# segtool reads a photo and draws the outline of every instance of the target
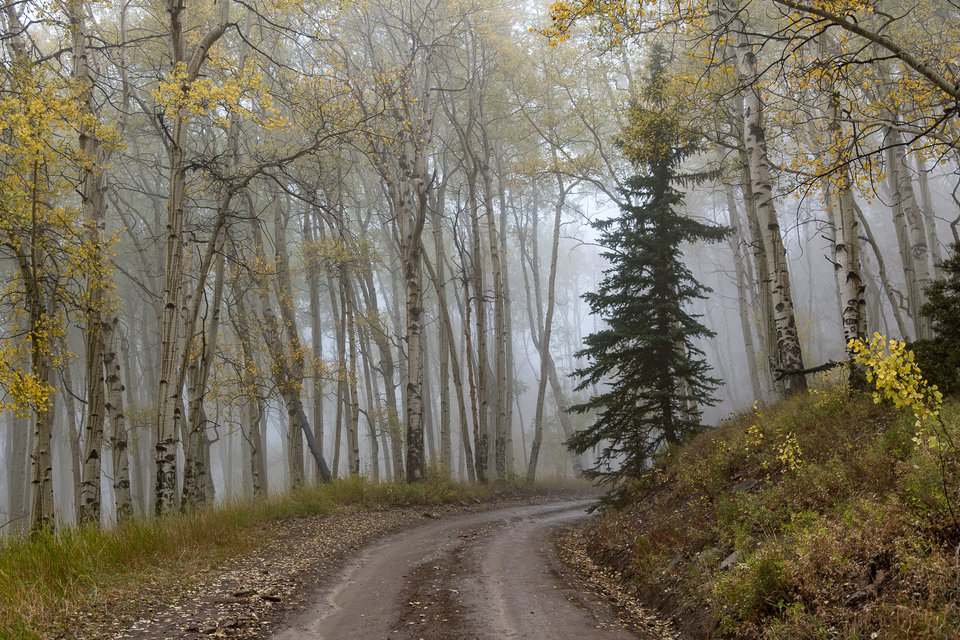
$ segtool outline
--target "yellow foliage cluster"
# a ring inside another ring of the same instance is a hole
[[[915,361],[914,353],[908,349],[903,341],[888,338],[875,332],[871,340],[852,340],[848,346],[853,350],[855,361],[865,367],[867,380],[874,383],[873,399],[876,404],[884,400],[892,402],[896,408],[908,408],[913,411],[918,429],[922,427],[924,420],[937,418],[940,413],[943,397],[936,385],[929,385]]]
[[[51,368],[59,365],[56,348],[64,333],[63,303],[74,294],[64,289],[64,283],[106,278],[101,268],[90,272],[93,251],[86,239],[81,217],[71,200],[78,171],[93,169],[93,161],[77,149],[78,133],[82,129],[113,145],[116,135],[92,119],[82,107],[78,85],[44,73],[42,69],[29,67],[13,71],[8,91],[0,101],[0,241],[13,259],[5,276],[4,300],[25,317],[13,325],[22,327],[22,333],[0,337],[0,387],[5,393],[0,409],[25,414],[31,407],[39,412],[48,409],[53,389],[35,368],[41,360]],[[48,300],[55,300],[55,311],[51,314]],[[34,305],[31,314],[24,311],[30,304]]]
[[[795,434],[789,431],[785,431],[778,426],[774,426],[769,441],[772,448],[773,458],[781,471],[790,472],[799,470],[803,464],[803,455]],[[753,411],[755,420],[747,430],[744,445],[745,453],[759,454],[762,449],[767,438],[763,423],[763,416],[755,402]],[[769,461],[765,459],[761,461],[761,467],[766,470],[770,467]]]
[[[166,78],[161,81],[153,92],[153,96],[159,106],[167,113],[186,120],[196,117],[209,115],[217,125],[227,127],[232,113],[244,119],[252,121],[267,130],[276,130],[287,126],[287,120],[275,106],[263,73],[250,61],[234,75],[223,75],[219,81],[211,77],[202,76],[190,81],[185,63],[179,61]]]

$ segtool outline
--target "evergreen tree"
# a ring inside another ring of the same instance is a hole
[[[934,338],[929,340],[918,340],[909,346],[915,354],[917,362],[928,381],[936,385],[945,393],[960,393],[960,243],[952,243],[950,257],[938,265],[944,277],[931,283],[925,290],[927,301],[920,312],[930,319]]]
[[[679,213],[685,198],[680,188],[700,183],[712,176],[704,173],[683,173],[683,162],[697,151],[699,138],[682,123],[680,105],[670,103],[665,73],[665,58],[661,49],[653,50],[648,79],[641,96],[631,104],[628,126],[618,142],[636,172],[623,191],[626,202],[616,217],[595,223],[608,265],[598,291],[584,294],[592,313],[605,320],[607,327],[586,337],[584,349],[577,354],[589,363],[574,373],[579,379],[578,392],[602,384],[603,391],[570,409],[579,413],[596,412],[595,424],[574,434],[566,444],[578,454],[601,445],[598,463],[589,473],[608,481],[639,475],[650,455],[664,445],[673,444],[701,428],[701,406],[715,403],[711,395],[720,381],[709,376],[709,367],[695,341],[715,335],[685,309],[691,300],[704,298],[710,290],[697,282],[681,259],[681,245],[686,242],[721,240],[728,229],[704,224]]]

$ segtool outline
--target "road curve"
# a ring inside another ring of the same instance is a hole
[[[589,501],[582,500],[504,509],[442,519],[390,537],[370,547],[352,560],[332,583],[317,591],[304,611],[281,627],[274,640],[493,640],[524,639],[577,640],[638,638],[619,624],[611,607],[600,599],[571,589],[559,579],[549,540],[550,529],[585,517]]]

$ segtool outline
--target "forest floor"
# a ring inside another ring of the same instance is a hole
[[[837,386],[826,386],[775,405],[753,409],[664,454],[648,475],[625,487],[619,507],[613,505],[575,531],[572,546],[619,583],[631,602],[636,599],[668,621],[683,639],[795,640],[801,638],[834,638],[838,640],[960,640],[960,516],[960,398],[947,398],[938,420],[917,430],[915,415]]]
[[[168,575],[98,599],[81,610],[64,611],[44,637],[98,639],[229,638],[302,638],[322,637],[353,638],[385,637],[363,631],[321,635],[304,631],[334,592],[343,595],[346,583],[352,584],[357,598],[349,610],[372,624],[389,626],[390,638],[467,638],[546,637],[539,634],[506,635],[503,630],[516,622],[518,607],[531,618],[524,625],[559,625],[550,638],[587,638],[582,629],[596,631],[596,637],[666,638],[664,634],[650,635],[656,624],[635,607],[616,597],[616,586],[569,544],[576,528],[557,528],[579,521],[596,493],[591,490],[503,490],[486,499],[474,498],[443,505],[391,506],[360,506],[323,515],[286,518],[257,524],[259,543],[250,551],[200,571],[171,580]],[[391,582],[391,592],[385,598],[375,597],[370,587],[344,575],[373,560],[391,565],[370,574]],[[499,620],[478,622],[491,597],[517,611],[501,611]],[[489,574],[487,557],[500,557],[499,574]],[[565,605],[572,611],[565,617],[556,613]],[[517,593],[525,593],[534,603],[518,600]],[[412,541],[419,541],[420,551],[409,551]],[[556,550],[571,563],[557,561]],[[464,601],[472,588],[473,602]],[[527,614],[526,609],[539,610],[539,615]],[[543,593],[551,599],[536,601]],[[405,547],[409,557],[401,560]]]

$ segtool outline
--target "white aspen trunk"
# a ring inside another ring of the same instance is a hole
[[[26,523],[26,509],[29,502],[29,485],[27,480],[30,476],[30,425],[27,419],[13,413],[7,413],[7,422],[6,439],[4,448],[5,458],[3,468],[7,493],[7,517],[11,528],[6,533],[22,533]]]
[[[547,290],[547,304],[539,342],[540,367],[534,424],[534,434],[527,469],[527,482],[531,484],[535,481],[540,449],[543,436],[543,411],[550,356],[549,350],[555,304],[555,290],[559,244],[560,229],[566,192],[562,178],[558,173],[556,177],[559,191],[558,199],[554,207],[555,211],[551,253],[551,258]],[[558,406],[558,415],[563,408]]]
[[[218,342],[225,267],[224,253],[220,251],[217,256],[213,294],[211,302],[211,320],[203,341],[204,349],[199,356],[199,361],[193,367],[188,410],[189,433],[185,443],[188,452],[185,456],[182,503],[184,508],[197,506],[212,499],[213,486],[209,461],[209,440],[206,434],[206,417],[204,406],[209,377]]]
[[[504,171],[501,165],[498,178],[500,201],[499,256],[500,254],[503,310],[502,308],[503,323],[502,348],[505,353],[503,412],[505,439],[507,474],[515,474],[513,436],[514,374],[514,360],[512,338],[512,314],[507,237],[507,206],[503,179]],[[498,164],[503,154],[497,154]]]
[[[178,366],[182,359],[181,337],[189,341],[191,336],[181,336],[179,319],[183,282],[185,206],[185,150],[187,122],[181,113],[171,114],[172,123],[168,140],[169,186],[167,206],[166,243],[163,298],[161,317],[161,353],[157,408],[156,447],[157,479],[155,489],[155,507],[157,514],[171,513],[178,506],[176,451],[183,418],[181,413],[183,368]],[[218,23],[204,34],[188,59],[185,52],[186,42],[183,34],[182,15],[185,8],[185,0],[167,0],[167,11],[169,15],[170,39],[173,65],[184,64],[186,69],[185,85],[189,87],[197,78],[212,46],[225,32],[228,24],[230,4],[229,0],[223,0],[219,8]]]
[[[854,200],[853,207],[866,238],[872,249],[878,265],[878,275],[894,316],[900,337],[909,341],[906,325],[898,301],[888,277],[883,255],[874,237],[870,226],[862,211]]]
[[[504,291],[500,249],[493,204],[493,182],[489,167],[490,153],[490,143],[483,127],[484,160],[481,170],[484,188],[484,203],[494,291],[494,338],[495,354],[494,387],[491,391],[495,390],[494,415],[494,464],[498,482],[504,482],[507,476],[506,453],[507,433],[506,429],[507,417],[510,407],[507,401],[507,369]]]
[[[376,382],[371,373],[369,333],[365,328],[361,327],[358,332],[361,364],[363,370],[366,407],[366,419],[371,451],[370,469],[373,482],[379,484],[381,477],[379,457],[380,449],[377,430],[378,418],[381,414],[380,402],[376,387]]]
[[[84,418],[83,412],[78,412],[74,398],[76,388],[73,381],[71,362],[67,361],[61,365],[61,374],[64,387],[63,402],[65,412],[67,416],[63,429],[69,448],[69,469],[73,483],[73,504],[72,515],[79,521],[80,488],[81,484],[81,468],[82,460],[80,450],[80,434]],[[69,352],[66,342],[65,336],[61,336],[59,348],[63,354]],[[64,506],[60,504],[61,512],[67,511]]]
[[[858,220],[854,209],[855,205],[845,134],[842,126],[838,94],[831,88],[831,93],[826,96],[826,112],[830,149],[821,149],[821,153],[833,152],[834,172],[824,181],[825,201],[833,232],[833,254],[832,258],[839,299],[844,342],[848,359],[851,363],[850,379],[852,383],[860,380],[853,363],[855,352],[851,343],[864,339],[867,332],[865,290],[861,269]]]
[[[411,237],[402,251],[403,255],[406,306],[407,348],[407,370],[408,378],[406,390],[406,477],[408,482],[422,481],[425,477],[424,435],[423,426],[423,399],[422,395],[423,383],[423,320],[421,271],[419,238],[414,242]]]
[[[350,419],[347,427],[347,434],[349,458],[349,472],[351,477],[360,477],[359,426],[359,421],[358,374],[356,363],[357,341],[357,335],[354,317],[354,307],[348,281],[348,274],[344,273],[341,279],[341,287],[346,320],[346,331],[348,347],[348,392],[350,408]]]
[[[943,259],[941,253],[931,192],[929,182],[930,171],[920,154],[914,154],[917,168],[925,231],[927,236],[927,243],[932,261],[931,270],[931,278],[935,280],[940,277],[939,266]]]
[[[422,361],[424,365],[423,383],[424,413],[423,424],[424,430],[426,459],[431,466],[436,466],[438,455],[436,447],[436,441],[434,419],[434,403],[432,402],[433,394],[431,390],[431,376],[426,366],[430,361],[430,340],[429,335],[425,333],[422,338]]]
[[[474,453],[473,460],[468,461],[474,466],[476,481],[486,485],[487,480],[486,469],[486,440],[482,429],[477,398],[477,388],[473,354],[472,341],[471,308],[469,284],[471,280],[467,274],[463,274],[462,282],[464,290],[463,313],[464,321],[462,327],[464,338],[464,357],[466,364],[470,395]]]
[[[287,214],[283,205],[283,199],[278,189],[273,192],[274,212],[274,231],[276,247],[275,266],[275,292],[283,325],[282,333],[285,337],[287,355],[291,368],[288,374],[292,376],[290,384],[295,385],[299,396],[305,365],[305,360],[300,338],[293,301],[293,291],[289,269],[289,259],[286,234]],[[303,485],[305,480],[303,440],[300,434],[301,427],[295,418],[288,422],[287,445],[288,473],[290,488],[297,488]]]
[[[249,464],[251,484],[254,496],[266,495],[267,488],[267,475],[265,461],[265,454],[260,426],[264,413],[264,403],[259,394],[253,372],[259,369],[252,343],[252,336],[249,326],[249,317],[244,300],[244,293],[235,279],[232,284],[236,306],[235,327],[243,355],[243,383],[246,396],[246,416],[244,432],[244,438],[249,456]],[[235,254],[230,257],[236,261]]]
[[[383,381],[387,413],[386,417],[388,434],[390,439],[391,466],[392,470],[391,476],[395,481],[401,478],[403,467],[403,450],[399,422],[399,410],[396,399],[395,367],[391,348],[381,321],[377,295],[372,274],[372,267],[368,267],[360,276],[366,285],[361,287],[367,312],[367,316],[371,323],[371,333],[380,358],[380,368]]]
[[[104,397],[102,311],[105,285],[107,277],[102,229],[104,224],[104,190],[102,173],[98,168],[102,162],[99,140],[92,130],[95,117],[87,52],[87,36],[83,15],[83,4],[73,0],[68,8],[72,43],[73,76],[81,88],[82,110],[87,119],[81,122],[78,143],[80,152],[91,164],[80,169],[81,212],[84,226],[84,239],[91,256],[86,273],[88,287],[85,312],[85,348],[87,412],[84,428],[84,450],[77,512],[80,524],[92,523],[99,526],[101,517],[101,456],[104,422]]]
[[[762,101],[758,84],[756,57],[746,35],[744,25],[737,18],[737,51],[741,82],[745,85],[744,108],[744,143],[750,168],[752,193],[768,264],[768,277],[770,281],[777,349],[780,367],[786,371],[799,371],[803,369],[803,361],[793,306],[787,260],[773,199],[773,193],[762,118]],[[788,374],[784,378],[784,390],[788,396],[807,389],[805,376],[800,373]]]
[[[457,399],[458,414],[460,429],[460,437],[466,461],[465,467],[468,481],[472,483],[477,481],[476,470],[474,464],[474,457],[469,429],[469,423],[464,394],[463,383],[461,375],[461,367],[456,349],[453,327],[449,313],[446,286],[440,278],[439,263],[436,272],[430,262],[425,260],[424,262],[438,295],[438,309],[441,321],[441,331],[444,336],[450,359],[450,372],[453,378],[454,394]],[[442,264],[443,258],[438,251],[437,260]],[[469,359],[469,351],[465,356]]]
[[[750,306],[748,300],[749,283],[746,278],[741,247],[742,233],[739,223],[740,219],[732,190],[728,187],[725,191],[727,205],[732,233],[727,237],[733,254],[738,300],[738,309],[745,353],[752,392],[755,400],[760,401],[764,398],[757,365],[757,356],[753,341],[753,331],[750,320]]]
[[[34,412],[33,435],[33,447],[31,455],[31,483],[29,521],[31,531],[50,530],[54,525],[54,500],[51,443],[53,414],[53,398],[51,397],[48,404],[36,407]],[[52,386],[53,382],[48,356],[37,331],[31,331],[31,350],[32,374],[36,379]],[[31,323],[34,327],[45,327],[44,314]]]
[[[113,483],[116,517],[119,524],[133,516],[133,504],[131,488],[129,456],[127,449],[128,445],[127,422],[124,414],[123,387],[120,362],[116,348],[116,333],[119,319],[115,316],[103,324],[104,345],[103,366],[106,376],[105,380],[107,399],[105,405],[111,428],[110,445],[113,465]]]
[[[338,374],[337,379],[335,422],[332,462],[332,474],[334,478],[339,477],[340,459],[344,418],[347,414],[346,409],[346,378],[346,312],[342,289],[338,283],[335,289],[332,277],[328,277],[328,287],[333,314],[336,319],[336,341]]]
[[[320,275],[318,266],[312,259],[307,265],[306,274],[309,291],[309,305],[311,324],[311,343],[312,371],[313,377],[311,399],[311,417],[313,422],[315,438],[319,449],[323,451],[324,439],[324,425],[323,408],[324,382],[321,376],[323,364],[322,337],[319,294]],[[305,239],[311,252],[315,250],[314,245],[319,238],[314,231],[314,221],[309,213],[304,216],[304,231]],[[316,219],[316,224],[319,229],[320,220]]]
[[[452,467],[452,454],[450,404],[450,332],[446,326],[442,326],[438,337],[440,412],[440,450],[439,460],[440,472],[449,479]],[[446,287],[444,265],[442,214],[444,206],[445,184],[437,190],[431,218],[436,266],[436,272],[428,271],[437,294],[438,306],[438,316],[442,316],[445,311],[442,307],[446,305]]]
[[[884,143],[887,148],[887,166],[894,215],[894,219],[902,249],[902,256],[907,283],[908,303],[913,320],[917,339],[929,339],[932,335],[930,321],[919,312],[926,300],[924,290],[930,283],[929,253],[923,222],[923,216],[917,203],[910,174],[902,134],[889,127],[885,132]]]

